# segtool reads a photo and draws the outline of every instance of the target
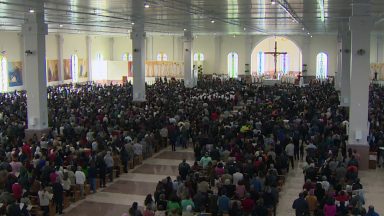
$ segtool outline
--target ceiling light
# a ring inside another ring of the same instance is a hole
[[[215,20],[211,20],[211,23],[215,23]]]
[[[130,24],[134,25],[136,23],[133,22]]]
[[[29,9],[29,13],[35,13],[35,10],[33,9]]]
[[[188,30],[184,28],[183,30],[186,31]]]
[[[276,4],[276,0],[271,0],[271,4],[274,5]]]
[[[145,1],[144,6],[145,8],[149,8],[150,7],[148,3],[146,2]]]
[[[62,28],[63,26],[63,24],[60,24],[59,27]]]

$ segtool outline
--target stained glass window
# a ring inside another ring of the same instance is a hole
[[[281,71],[284,73],[282,74],[287,74],[289,71],[289,58],[287,54],[285,55],[281,55],[280,57]]]
[[[259,51],[257,57],[257,74],[258,76],[262,76],[264,73],[265,67],[264,63],[265,65],[265,54],[261,51]]]
[[[238,54],[236,52],[232,52],[228,54],[228,76],[231,78],[237,78],[238,76]]]
[[[326,79],[328,74],[328,55],[323,52],[322,52],[317,55],[316,73],[316,78],[319,79]]]
[[[78,80],[78,56],[75,54],[71,56],[71,64],[72,80],[73,82],[77,82]]]

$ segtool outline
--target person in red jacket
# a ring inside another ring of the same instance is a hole
[[[250,194],[248,193],[247,193],[245,198],[242,202],[242,207],[244,211],[245,215],[250,215],[255,207],[255,203],[253,199],[250,198]]]
[[[17,182],[13,184],[12,187],[12,192],[15,199],[16,200],[19,202],[22,196],[22,192],[23,190],[21,185]]]

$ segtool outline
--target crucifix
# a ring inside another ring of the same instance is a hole
[[[273,78],[276,79],[277,79],[277,57],[280,55],[285,55],[288,53],[286,52],[277,52],[277,41],[275,41],[275,45],[274,52],[264,52],[264,54],[268,54],[273,55],[274,59],[274,73]]]

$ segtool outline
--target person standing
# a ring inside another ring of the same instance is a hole
[[[53,184],[53,198],[54,202],[56,205],[56,213],[61,214],[59,215],[63,214],[63,193],[64,191],[62,186],[59,182],[59,180],[57,180],[56,183]]]
[[[302,193],[300,193],[298,198],[293,202],[292,208],[295,209],[296,216],[302,216],[307,215],[308,211],[308,204],[306,200],[304,198],[304,194]]]
[[[102,156],[100,154],[97,158],[97,165],[99,170],[100,186],[102,188],[106,186],[106,164]]]
[[[183,159],[182,163],[180,163],[178,168],[179,174],[181,178],[181,180],[185,181],[187,176],[190,171],[190,166],[186,161],[186,159]]]
[[[40,207],[43,212],[43,214],[44,216],[48,216],[49,214],[49,203],[53,196],[53,195],[49,193],[46,189],[47,188],[42,188],[38,193]]]
[[[90,168],[88,170],[88,176],[90,187],[94,194],[95,192],[96,194],[96,178],[97,176],[96,171],[95,162],[92,161],[90,165]]]
[[[291,139],[290,138],[289,143],[285,148],[285,151],[290,161],[292,169],[294,169],[294,156],[295,148],[294,144],[293,144]]]
[[[78,166],[76,173],[75,171],[76,185],[78,185],[80,189],[80,196],[83,197],[84,195],[84,184],[86,180],[86,177],[80,166]]]
[[[109,178],[112,183],[113,179],[113,172],[114,162],[110,151],[108,151],[106,155],[104,157],[104,162],[105,160],[107,174],[109,175]]]

